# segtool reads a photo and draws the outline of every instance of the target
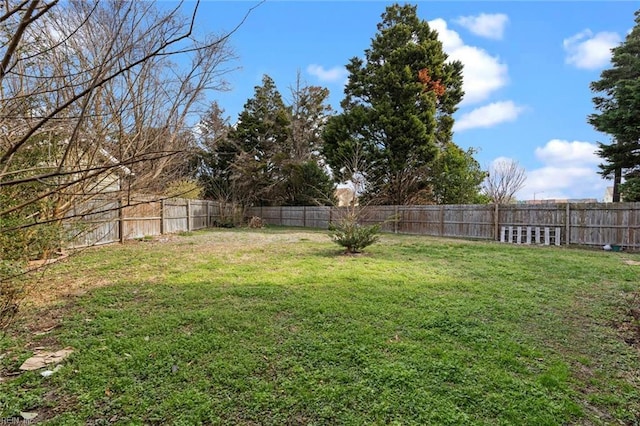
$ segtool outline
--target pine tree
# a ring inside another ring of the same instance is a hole
[[[626,201],[640,201],[637,189],[640,181],[640,10],[635,12],[635,25],[622,44],[612,50],[612,68],[603,71],[599,80],[591,83],[591,90],[600,94],[593,98],[594,106],[600,112],[589,116],[588,121],[599,131],[611,135],[613,140],[612,144],[599,143],[598,155],[604,159],[604,163],[600,165],[600,174],[607,178],[614,177],[614,187],[613,202],[619,202],[621,193]],[[626,183],[621,184],[622,177],[626,177]]]
[[[285,104],[271,77],[264,75],[261,86],[256,86],[254,97],[248,100],[239,116],[237,124],[217,146],[215,157],[222,169],[212,173],[228,179],[234,200],[245,205],[257,204],[264,205],[305,205],[332,204],[333,182],[317,161],[321,141],[320,136],[329,108],[325,103],[328,93],[326,88],[302,85],[299,77],[292,92],[292,105]]]
[[[233,165],[234,188],[241,194],[240,198],[245,204],[256,203],[263,205],[278,204],[275,189],[282,176],[282,161],[288,157],[290,138],[290,123],[289,114],[280,94],[272,78],[266,75],[262,78],[262,85],[255,87],[254,97],[248,100],[239,116],[237,125],[229,134],[229,138],[235,143],[239,150]]]
[[[452,140],[453,115],[463,96],[462,85],[462,65],[459,61],[449,62],[436,32],[430,28],[427,22],[417,18],[417,6],[397,4],[386,8],[369,49],[365,50],[365,59],[354,57],[346,67],[350,74],[342,103],[343,113],[329,119],[323,135],[325,140],[323,152],[337,180],[351,179],[354,174],[367,180],[365,196],[378,204],[400,204],[433,199],[430,172],[432,163]],[[353,156],[363,156],[361,164],[366,164],[365,170],[355,170],[345,166],[353,162]]]
[[[235,201],[231,179],[232,165],[239,153],[239,149],[234,142],[229,139],[228,135],[232,128],[229,122],[229,117],[225,116],[224,110],[214,101],[207,112],[201,118],[198,128],[200,137],[197,152],[193,160],[193,174],[203,186],[205,191],[204,196],[222,203]]]

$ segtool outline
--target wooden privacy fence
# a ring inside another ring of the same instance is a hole
[[[640,203],[565,203],[560,204],[510,205],[437,205],[415,206],[367,206],[359,210],[360,221],[364,224],[382,223],[382,231],[398,233],[500,241],[514,243],[601,246],[608,244],[621,246],[631,250],[640,250]],[[69,220],[65,222],[73,247],[120,242],[130,239],[203,229],[237,216],[241,213],[236,207],[203,200],[170,199],[160,200],[147,197],[125,200],[94,200],[80,204],[68,212]],[[330,223],[338,221],[351,211],[346,207],[308,206],[304,207],[252,207],[247,210],[246,216],[260,216],[266,224],[327,229]]]
[[[361,208],[359,217],[362,224],[382,223],[382,231],[410,234],[490,240],[518,243],[530,243],[597,246],[608,244],[619,245],[631,250],[640,250],[640,203],[561,203],[557,204],[511,205],[438,205],[416,206],[369,206]],[[248,215],[260,216],[266,224],[309,227],[326,229],[331,221],[337,221],[349,211],[347,207],[256,207],[248,209]],[[502,227],[507,230],[507,236],[501,234]],[[518,227],[522,236],[518,241]],[[525,232],[531,232],[528,239]]]
[[[140,197],[136,199],[120,200],[93,200],[79,204],[67,213],[68,219],[65,223],[71,242],[71,247],[80,247],[117,242],[122,242],[126,240],[182,232],[186,232],[211,227],[217,221],[231,217],[238,213],[231,205],[223,206],[216,202],[203,200],[191,200],[176,198],[159,200],[151,198]]]

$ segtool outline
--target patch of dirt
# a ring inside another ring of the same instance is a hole
[[[78,404],[77,397],[66,393],[60,393],[54,390],[50,390],[44,395],[42,406],[31,410],[38,413],[38,415],[34,421],[38,423],[52,419],[65,413],[73,410]]]
[[[37,310],[37,315],[29,315],[28,311],[24,315],[27,320],[26,331],[34,335],[44,335],[48,333],[61,325],[61,321],[69,310],[69,306],[52,306]],[[29,306],[24,306],[25,310],[29,308]]]
[[[91,289],[105,286],[111,284],[110,280],[105,278],[97,279],[88,276],[75,279],[70,279],[64,275],[56,274],[47,274],[28,287],[29,290],[24,301],[26,305],[37,308],[47,306],[66,299],[72,299],[86,293]]]
[[[614,321],[613,325],[616,329],[622,338],[627,344],[640,350],[640,291],[627,295],[622,308],[622,317],[619,321]]]
[[[623,261],[625,264],[633,266],[640,266],[640,261],[636,261],[628,259],[627,259]]]

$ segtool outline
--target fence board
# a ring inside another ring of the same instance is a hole
[[[169,233],[169,234],[188,230],[187,209],[187,200],[177,199],[166,200],[164,206],[164,221],[165,233]]]
[[[327,206],[314,206],[312,207],[306,207],[306,215],[305,224],[307,227],[327,229],[328,228],[330,219],[330,213],[331,207]]]

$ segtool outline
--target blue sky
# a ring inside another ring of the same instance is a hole
[[[456,114],[454,141],[463,148],[477,148],[476,158],[485,169],[498,158],[514,159],[527,170],[527,182],[518,195],[519,199],[588,198],[603,199],[607,183],[597,173],[600,158],[595,155],[596,141],[609,142],[608,136],[597,132],[586,122],[587,116],[594,111],[589,86],[610,63],[610,48],[619,44],[633,25],[634,11],[639,8],[637,2],[519,1],[486,2],[482,1],[417,1],[419,16],[436,29],[447,53],[464,64],[465,98]],[[307,84],[326,86],[330,91],[330,104],[338,111],[347,75],[344,66],[354,56],[362,57],[376,31],[376,25],[389,2],[377,1],[267,1],[255,9],[230,40],[237,59],[232,65],[239,68],[227,75],[231,91],[212,93],[209,98],[217,100],[234,122],[264,73],[271,76],[286,100],[299,69]],[[196,25],[197,32],[219,32],[232,29],[256,2],[244,1],[204,1]]]

